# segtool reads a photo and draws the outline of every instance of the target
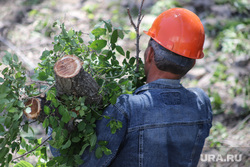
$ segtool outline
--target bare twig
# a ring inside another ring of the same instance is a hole
[[[39,94],[39,95],[31,97],[27,97],[23,99],[30,99],[42,96],[44,96],[46,92],[48,92],[55,84],[54,82],[53,84],[46,88],[46,90]]]
[[[127,10],[131,24],[134,28],[136,31],[137,33],[137,28],[134,22],[133,21],[129,8],[127,8]]]
[[[22,155],[11,160],[13,161],[17,159],[19,159],[31,153],[37,149],[38,148],[45,144],[49,139],[52,135],[52,134],[46,138],[43,142],[36,147],[30,151],[29,151]]]
[[[127,8],[127,10],[129,17],[130,21],[136,32],[136,37],[137,35],[136,42],[136,68],[135,72],[138,72],[139,70],[139,55],[140,51],[139,44],[140,39],[139,28],[142,20],[144,16],[145,15],[141,15],[142,9],[144,2],[144,0],[142,0],[141,3],[141,4],[138,15],[137,25],[136,26],[132,18],[129,8]]]
[[[10,42],[4,38],[0,36],[0,42],[1,42],[7,46],[16,53],[16,54],[21,60],[26,67],[29,71],[33,70],[35,67],[35,65],[28,59],[27,58],[19,49]]]
[[[29,125],[38,121],[39,120],[35,120],[27,123],[28,125],[29,123]],[[23,127],[27,124],[25,123],[25,124],[19,126]]]

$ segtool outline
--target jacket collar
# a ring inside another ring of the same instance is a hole
[[[146,84],[142,86],[135,90],[134,94],[138,94],[140,92],[145,91],[151,89],[157,89],[172,88],[179,88],[183,86],[180,84],[180,80],[168,79],[159,79],[157,80],[156,80],[152,82]]]

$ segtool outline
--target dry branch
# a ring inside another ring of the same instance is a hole
[[[139,55],[141,50],[140,49],[139,43],[140,41],[140,32],[139,30],[141,22],[144,16],[145,15],[141,15],[142,9],[144,2],[144,0],[142,0],[138,15],[137,24],[137,26],[134,22],[131,15],[129,8],[127,8],[127,10],[129,17],[130,21],[136,32],[136,68],[135,72],[138,72],[139,70]]]

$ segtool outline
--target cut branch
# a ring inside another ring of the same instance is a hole
[[[55,85],[57,92],[57,98],[63,95],[71,96],[72,95],[78,97],[85,97],[85,105],[97,105],[97,106],[102,104],[102,97],[99,93],[99,86],[91,75],[85,71],[82,66],[83,64],[81,60],[77,57],[73,55],[65,55],[55,63],[54,67],[55,77],[55,81],[56,79]],[[50,104],[50,102],[46,101],[46,98],[38,97],[30,99],[24,104],[28,107],[24,110],[24,114],[30,119],[37,119],[42,123],[47,116],[43,111],[44,105]],[[55,115],[59,115],[56,112]]]
[[[48,115],[46,115],[43,111],[44,105],[46,105],[46,101],[45,97],[33,97],[35,98],[28,99],[25,103],[26,108],[25,108],[23,112],[28,119],[38,120],[39,122],[43,122],[44,120]]]
[[[136,68],[135,72],[138,72],[139,70],[139,55],[141,50],[140,49],[139,43],[140,41],[140,32],[139,30],[141,22],[144,17],[144,15],[141,15],[142,9],[144,2],[144,0],[142,0],[139,11],[138,16],[137,24],[136,26],[132,18],[129,8],[127,8],[127,10],[129,17],[130,21],[136,32]]]
[[[41,109],[41,99],[37,98],[31,98],[33,99],[29,99],[25,104],[25,106],[29,106],[24,110],[24,113],[28,119],[36,119],[40,113]]]
[[[78,57],[70,55],[66,55],[57,61],[54,67],[55,76],[56,80],[56,84],[57,96],[59,97],[65,94],[66,95],[73,95],[77,97],[86,97],[85,104],[86,105],[101,104],[102,97],[99,93],[99,86],[91,75],[85,71],[82,67],[82,63]]]

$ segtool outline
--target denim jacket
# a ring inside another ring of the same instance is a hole
[[[106,166],[115,167],[190,167],[197,166],[204,143],[205,139],[209,134],[209,131],[212,125],[212,111],[209,99],[202,89],[196,88],[186,89],[180,84],[180,80],[158,79],[139,88],[131,95],[122,95],[117,99],[117,103],[106,108],[104,114],[122,122],[123,127],[114,134],[111,134],[110,128],[106,126],[110,120],[104,119],[97,122],[96,132],[99,140],[105,140],[110,143],[106,146],[112,151],[112,155],[105,155],[101,158],[97,159],[94,152],[85,151],[82,157],[84,164],[80,166],[93,167],[102,167]]]

